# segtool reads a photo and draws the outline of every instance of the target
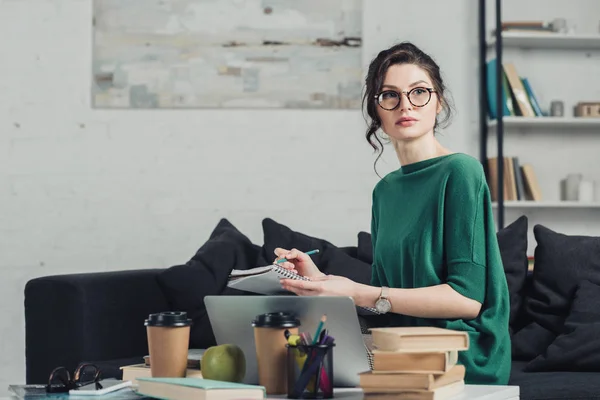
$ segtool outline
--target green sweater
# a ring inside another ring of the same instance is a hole
[[[402,326],[432,326],[469,332],[470,350],[459,352],[459,362],[466,367],[465,383],[474,384],[508,384],[511,364],[511,349],[508,325],[509,315],[509,293],[498,244],[488,188],[480,162],[466,154],[455,153],[406,165],[384,177],[374,188],[372,213],[373,266],[372,285],[396,288],[416,288],[433,286],[446,283],[462,295],[482,303],[481,311],[475,319],[431,319],[392,314],[393,325]]]

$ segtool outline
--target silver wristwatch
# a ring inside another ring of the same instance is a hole
[[[392,307],[391,303],[388,297],[389,289],[389,288],[384,286],[381,288],[381,292],[379,297],[375,304],[375,308],[379,313],[384,314],[390,312]]]

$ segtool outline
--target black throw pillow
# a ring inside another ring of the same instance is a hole
[[[574,371],[600,372],[600,286],[584,279],[578,286],[567,318],[564,325],[563,331],[548,347],[545,351],[527,364],[523,371],[529,372],[550,371]]]
[[[579,283],[583,280],[588,280],[595,283],[600,283],[600,237],[584,236],[570,236],[555,232],[541,225],[535,225],[534,232],[537,244],[534,257],[535,263],[532,278],[532,285],[525,302],[526,311],[531,320],[556,335],[562,334],[564,322],[569,312],[570,304]]]
[[[264,252],[267,257],[273,253],[272,259],[274,259],[274,249],[278,247],[288,249],[295,248],[304,252],[315,249],[319,249],[319,253],[310,256],[323,273],[334,275],[343,276],[360,283],[369,284],[371,276],[371,266],[348,254],[348,250],[344,248],[339,248],[325,240],[294,231],[288,227],[269,218],[265,218],[262,222],[264,238]]]
[[[524,290],[527,274],[528,266],[527,251],[528,241],[527,237],[528,223],[527,217],[523,215],[507,226],[497,232],[497,238],[508,286],[510,301],[510,313],[509,324],[511,332],[518,331],[523,320],[524,309],[523,305],[525,295]]]
[[[170,306],[171,310],[186,311],[193,322],[190,334],[190,348],[206,348],[216,343],[204,303],[204,296],[224,294],[233,295],[245,295],[245,292],[232,289],[226,286],[231,269],[246,269],[255,267],[261,250],[260,246],[255,245],[226,219],[222,219],[218,224],[207,241],[186,264],[173,266],[160,273],[157,278]]]
[[[372,241],[371,234],[364,231],[360,231],[357,236],[358,240],[357,253],[357,258],[362,261],[372,266],[373,260],[373,254]]]
[[[277,222],[270,218],[264,218],[262,223],[264,242],[263,247],[264,253],[264,257],[272,262],[276,257],[274,253],[276,248],[282,248],[290,250],[295,248],[303,252],[314,250],[319,250],[319,252],[310,256],[318,267],[322,265],[321,260],[325,247],[333,244],[325,240],[309,236],[292,230],[286,226]]]

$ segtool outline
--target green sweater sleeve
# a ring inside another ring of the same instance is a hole
[[[376,254],[375,250],[376,246],[377,230],[377,219],[375,211],[375,196],[373,196],[373,201],[371,223],[371,235],[372,247],[373,261],[371,267],[371,286],[382,286],[381,281],[379,274],[378,268],[376,267],[375,254]]]
[[[455,290],[464,296],[482,303],[485,299],[486,275],[486,249],[485,202],[484,192],[487,187],[483,178],[483,170],[476,169],[470,168],[461,168],[454,171],[448,178],[444,206],[444,238],[445,258],[447,269],[447,283]]]

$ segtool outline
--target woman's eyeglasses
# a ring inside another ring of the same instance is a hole
[[[433,88],[417,87],[407,92],[403,91],[399,92],[394,90],[386,90],[381,92],[375,96],[378,105],[383,109],[389,111],[393,111],[399,107],[401,100],[401,95],[405,94],[411,104],[415,107],[422,107],[428,104],[431,98],[431,93],[436,92]]]
[[[70,372],[64,367],[57,367],[50,374],[46,388],[46,393],[64,393],[76,388],[94,383],[96,385],[96,389],[101,389],[102,385],[100,384],[101,372],[97,365],[84,363],[78,366],[74,373],[72,379]]]

